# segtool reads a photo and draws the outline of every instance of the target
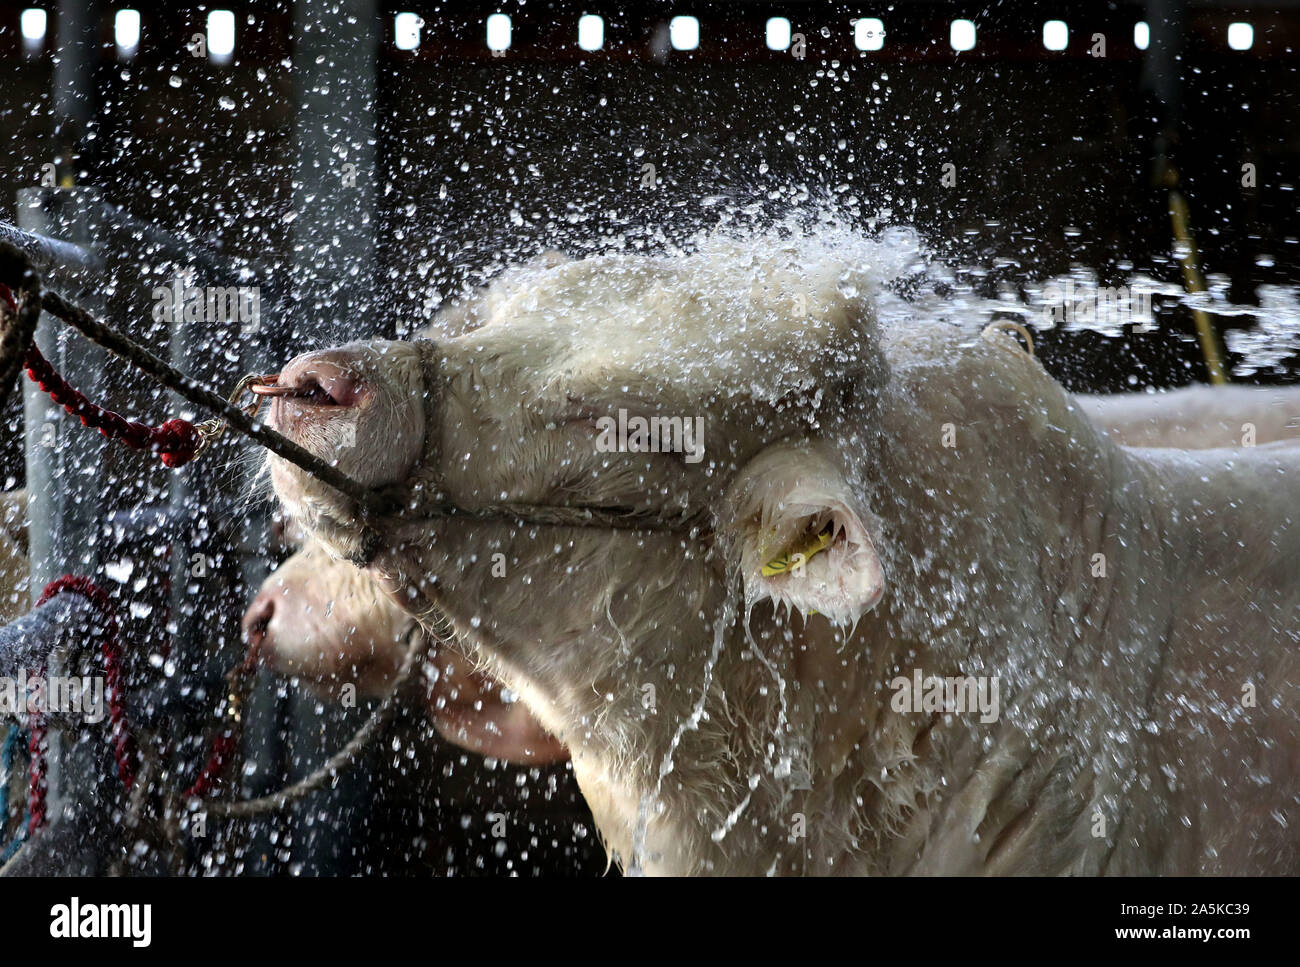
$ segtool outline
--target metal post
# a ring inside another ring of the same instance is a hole
[[[376,0],[298,0],[294,6],[295,53],[293,62],[297,155],[293,180],[294,247],[299,259],[294,269],[295,348],[300,350],[347,341],[375,331],[372,292],[376,260],[376,61],[381,31]]]
[[[104,495],[116,490],[101,465],[102,436],[89,433],[52,403],[35,385],[24,379],[26,471],[27,475],[32,603],[49,581],[67,573],[95,575],[102,565],[99,523],[105,512]],[[91,247],[95,229],[84,204],[84,190],[25,189],[19,192],[19,227]],[[36,336],[36,346],[72,384],[93,398],[103,398],[106,351],[69,333],[67,327],[43,314]],[[73,744],[65,749],[57,732],[50,733],[49,778],[50,815],[57,818],[64,803],[63,776],[96,777],[102,756]],[[106,306],[89,286],[77,296],[89,312],[102,314]]]
[[[53,109],[56,141],[60,152],[60,184],[69,186],[75,183],[78,167],[89,162],[86,155],[94,141],[87,136],[92,132],[98,115],[99,93],[96,81],[98,62],[98,32],[105,5],[97,0],[63,0],[58,6],[56,27],[57,51],[54,63]]]

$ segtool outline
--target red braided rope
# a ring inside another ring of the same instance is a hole
[[[180,419],[172,419],[157,427],[130,421],[110,410],[97,406],[64,380],[33,345],[25,354],[24,363],[29,377],[67,412],[80,418],[81,424],[97,429],[104,435],[137,450],[148,450],[159,454],[164,465],[174,469],[188,463],[197,453],[202,441],[198,431],[190,422]]]
[[[124,786],[129,792],[135,781],[138,752],[127,722],[122,691],[121,652],[115,611],[107,593],[87,577],[66,575],[47,584],[35,605],[39,607],[63,592],[80,594],[95,606],[101,617],[104,632],[100,644],[104,667],[105,687],[115,759]],[[29,720],[30,783],[29,788],[29,835],[46,823],[47,780],[46,775],[47,727],[44,715],[33,711]],[[45,670],[43,666],[38,673],[44,676]]]
[[[226,728],[213,737],[210,755],[197,779],[184,793],[185,798],[207,798],[223,780],[226,766],[235,757],[239,744],[238,729]]]
[[[65,575],[46,586],[36,604],[38,608],[62,592],[80,593],[96,606],[104,622],[104,635],[101,646],[105,669],[105,685],[115,757],[124,786],[129,792],[135,781],[138,752],[126,719],[121,682],[121,657],[116,616],[109,596],[89,578]],[[45,717],[38,709],[29,714],[29,836],[47,823],[47,773],[48,733]],[[236,758],[241,736],[240,720],[236,718],[223,725],[213,737],[209,757],[195,781],[183,794],[188,798],[208,798],[223,781],[227,765]],[[258,655],[251,648],[244,661],[232,671],[232,692],[242,692],[249,677],[257,671]],[[46,670],[43,665],[36,674],[44,676]]]
[[[46,816],[48,785],[46,773],[47,731],[44,716],[34,711],[29,714],[28,724],[29,732],[28,750],[29,754],[29,776],[28,819],[27,833],[29,837],[46,823]],[[44,666],[37,673],[44,675]]]
[[[194,425],[182,419],[172,419],[157,427],[128,420],[116,413],[93,403],[61,377],[33,344],[27,350],[23,360],[28,376],[70,414],[78,417],[82,424],[98,430],[104,435],[137,450],[147,450],[159,454],[164,465],[174,469],[188,463],[198,452],[203,440]],[[0,283],[0,296],[13,310],[18,307],[9,288]]]

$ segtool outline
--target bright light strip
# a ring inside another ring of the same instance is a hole
[[[209,12],[207,20],[207,46],[209,55],[213,60],[222,61],[229,59],[233,53],[235,42],[235,17],[233,11],[216,9]]]
[[[954,51],[968,51],[974,48],[976,41],[976,25],[970,20],[953,20],[950,26],[950,45]]]
[[[670,41],[673,48],[679,50],[695,50],[699,45],[699,20],[692,16],[677,16],[670,19],[669,25]]]
[[[584,15],[579,18],[578,25],[578,43],[581,49],[588,51],[600,50],[604,45],[604,21],[602,17],[595,15]]]
[[[779,17],[773,17],[766,20],[766,44],[768,49],[776,51],[789,49],[791,42],[791,23],[787,18]]]
[[[40,8],[29,8],[23,10],[20,15],[20,28],[24,41],[24,47],[30,50],[39,50],[43,44],[47,28],[47,14],[45,10]]]
[[[861,18],[856,21],[854,29],[855,46],[860,50],[869,51],[877,51],[883,49],[884,39],[884,23],[878,18]]]
[[[511,46],[512,27],[510,17],[505,14],[497,13],[489,16],[486,22],[486,35],[488,49],[495,51],[505,51]]]
[[[1056,20],[1049,20],[1043,24],[1043,44],[1046,49],[1054,51],[1065,50],[1068,45],[1068,26],[1064,21]]]
[[[115,45],[119,53],[123,55],[131,55],[138,47],[141,34],[141,19],[139,11],[132,9],[121,9],[115,12],[114,21],[114,31]]]
[[[410,12],[400,12],[395,15],[394,22],[395,45],[399,50],[414,50],[418,48],[421,34],[422,20],[417,14]]]

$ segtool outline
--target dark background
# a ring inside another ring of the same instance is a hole
[[[0,164],[5,218],[16,219],[16,191],[38,185],[43,163],[141,217],[214,249],[253,257],[286,285],[274,301],[275,325],[235,356],[275,359],[342,338],[410,334],[426,322],[431,306],[509,262],[554,247],[575,254],[623,245],[663,247],[746,210],[749,223],[815,209],[822,198],[863,227],[883,209],[920,230],[938,256],[984,293],[1088,266],[1110,285],[1137,271],[1178,283],[1165,190],[1155,180],[1162,151],[1180,170],[1205,271],[1227,278],[1231,302],[1252,305],[1259,284],[1293,285],[1300,276],[1300,4],[1059,2],[723,3],[409,3],[389,6],[350,2],[374,54],[340,45],[314,77],[288,3],[218,4],[237,13],[235,60],[226,66],[188,55],[184,43],[205,24],[206,7],[141,1],[144,34],[134,60],[123,64],[113,51],[111,6],[98,22],[98,46],[82,70],[88,119],[75,123],[55,117],[53,44],[59,13],[52,8],[45,50],[25,55],[16,26],[23,4],[0,3]],[[603,872],[604,860],[566,769],[535,777],[430,743],[426,725],[410,720],[394,728],[419,754],[376,752],[344,792],[316,797],[281,827],[228,832],[245,869],[260,872]],[[1118,339],[1052,330],[1037,339],[1046,366],[1072,390],[1105,392],[1206,380],[1189,312],[1170,302],[1159,310],[1160,332]],[[320,713],[268,682],[259,711],[270,722],[249,753],[273,775],[289,760],[331,748],[302,724]],[[337,148],[302,134],[322,101],[302,98],[304,86],[329,105],[360,78],[355,64],[373,64],[373,137],[343,122]],[[1133,22],[1178,18],[1179,51],[1164,62],[1133,47]],[[766,17],[784,15],[807,40],[805,60],[764,46]],[[678,12],[701,18],[701,48],[690,53],[666,49],[665,23]],[[882,18],[888,35],[882,52],[857,52],[848,20],[858,15]],[[494,11],[512,15],[512,48],[499,58],[485,49],[483,19]],[[393,46],[393,12],[416,11],[426,20],[419,51]],[[226,588],[224,655],[237,645],[237,604],[249,590],[246,573]],[[579,14],[604,16],[606,49],[588,54],[575,45]],[[21,434],[7,431],[0,442],[0,479],[23,480]],[[504,845],[486,835],[485,813],[501,807],[522,818]],[[976,50],[953,53],[947,24],[959,16],[979,25]],[[1045,19],[1065,19],[1071,32],[1067,51],[1045,52],[1039,37]],[[1227,49],[1227,23],[1252,22],[1256,45],[1245,53]],[[123,296],[143,311],[136,263],[114,269]],[[1296,355],[1251,381],[1294,381]],[[355,206],[338,176],[350,160],[360,186]],[[641,187],[644,163],[656,165],[657,188]],[[1257,166],[1257,187],[1241,187],[1244,163]],[[206,349],[219,356],[233,337],[216,333]],[[305,239],[323,239],[331,255],[317,260]],[[197,369],[220,382],[239,365]],[[1106,57],[1089,54],[1094,33],[1106,36]],[[942,185],[943,163],[956,165],[956,186]],[[1215,319],[1221,328],[1254,324],[1241,317]]]

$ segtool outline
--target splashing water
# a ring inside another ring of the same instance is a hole
[[[1093,269],[1079,265],[1062,275],[1006,281],[990,284],[990,266],[966,264],[956,268],[944,262],[914,226],[888,224],[886,215],[864,219],[836,208],[834,201],[813,201],[773,219],[769,209],[732,199],[715,224],[691,230],[674,241],[658,227],[648,238],[633,233],[577,244],[558,236],[550,248],[570,250],[575,258],[602,255],[617,265],[621,257],[653,255],[672,260],[696,253],[749,262],[757,280],[760,266],[774,258],[793,266],[835,261],[849,267],[839,284],[842,295],[869,301],[885,334],[914,327],[917,318],[948,324],[973,337],[995,319],[1012,319],[1039,331],[1090,332],[1115,339],[1158,331],[1162,323],[1190,325],[1190,318],[1176,310],[1201,311],[1244,328],[1225,328],[1225,343],[1237,357],[1233,372],[1241,378],[1270,371],[1283,373],[1288,360],[1300,353],[1300,286],[1263,284],[1255,292],[1258,305],[1232,303],[1227,297],[1228,279],[1211,275],[1207,291],[1190,293],[1177,283],[1164,282],[1137,271],[1102,285]],[[457,297],[438,295],[426,304],[437,327],[436,310],[486,284],[503,268],[526,260],[532,252],[499,253],[493,263],[472,275]]]

